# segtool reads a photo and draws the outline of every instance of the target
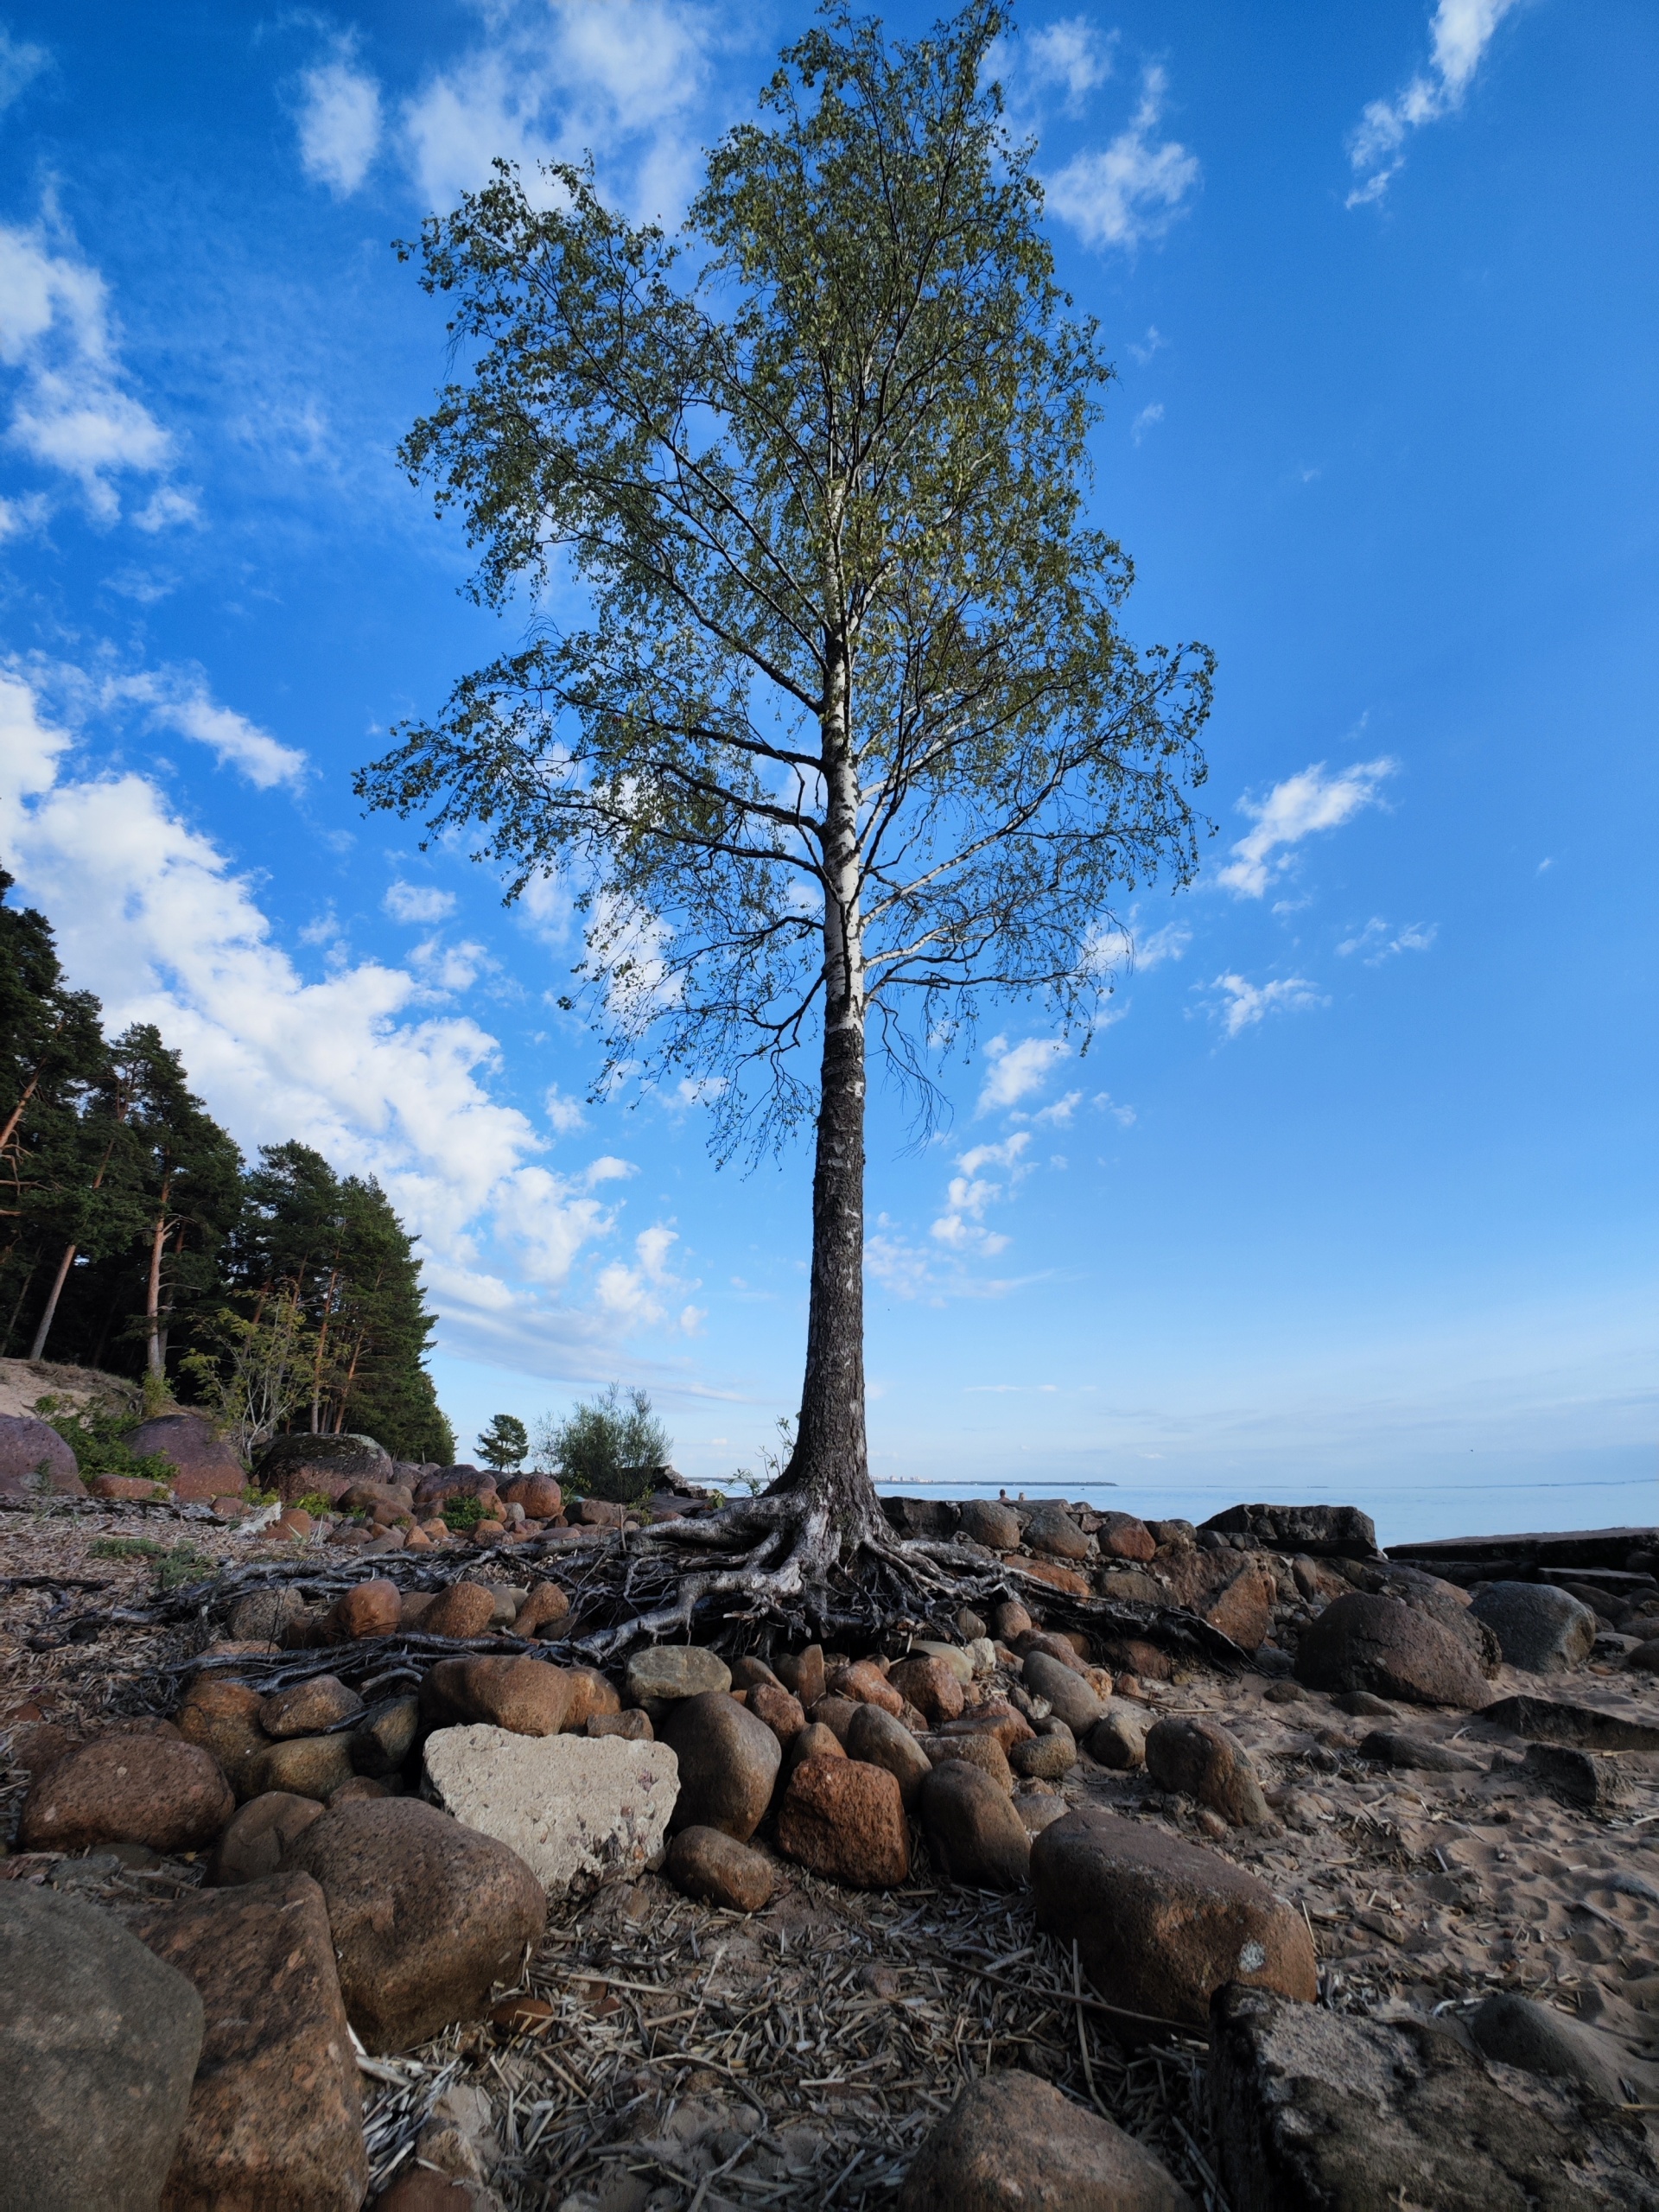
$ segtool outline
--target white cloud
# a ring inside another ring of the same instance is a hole
[[[325,185],[337,197],[348,197],[361,186],[378,151],[382,134],[380,90],[376,79],[353,66],[354,45],[346,41],[334,60],[306,71],[302,77],[302,102],[297,120],[302,164],[307,175]]]
[[[1022,117],[1047,95],[1059,94],[1066,113],[1080,114],[1088,95],[1112,76],[1117,33],[1103,35],[1084,16],[1060,19],[1023,34],[1017,41],[998,38],[986,57],[985,75],[1002,81],[1011,113]]]
[[[1148,365],[1158,352],[1170,342],[1160,333],[1155,325],[1149,325],[1143,341],[1140,343],[1130,342],[1128,350],[1138,364],[1142,366]]]
[[[1008,1236],[983,1228],[983,1216],[988,1206],[1006,1198],[1033,1170],[1022,1158],[1030,1142],[1029,1131],[1020,1130],[999,1143],[988,1143],[968,1148],[955,1162],[958,1172],[948,1184],[944,1212],[930,1225],[931,1238],[957,1253],[993,1258],[1010,1243]],[[1001,1169],[1007,1179],[995,1180],[985,1172],[988,1169]]]
[[[0,27],[0,111],[12,105],[35,78],[48,66],[51,56],[46,48],[15,39]]]
[[[1372,917],[1360,930],[1336,947],[1341,957],[1362,954],[1366,966],[1379,966],[1392,957],[1405,951],[1424,952],[1432,948],[1438,933],[1438,925],[1410,924],[1393,932],[1382,917]]]
[[[557,1084],[553,1084],[547,1092],[543,1105],[550,1125],[557,1136],[571,1135],[586,1126],[586,1116],[581,1103],[564,1095]]]
[[[669,1319],[665,1299],[690,1287],[673,1275],[667,1264],[671,1247],[679,1241],[677,1230],[656,1224],[635,1237],[636,1266],[631,1267],[620,1261],[610,1263],[599,1273],[595,1287],[600,1306],[607,1313],[630,1325],[662,1325]],[[694,1332],[705,1315],[702,1310],[687,1304],[672,1322],[685,1332]]]
[[[1238,974],[1229,972],[1216,977],[1211,988],[1224,994],[1223,1003],[1216,1008],[1227,1037],[1235,1037],[1270,1014],[1318,1008],[1328,1004],[1308,978],[1295,976],[1275,980],[1257,987]]]
[[[1069,1123],[1084,1094],[1079,1089],[1069,1091],[1058,1101],[1035,1113],[1031,1118],[1035,1124],[1060,1128]]]
[[[1430,24],[1431,52],[1427,73],[1418,73],[1395,99],[1369,103],[1348,144],[1350,162],[1358,181],[1345,202],[1349,207],[1378,201],[1404,163],[1403,146],[1410,132],[1457,111],[1500,23],[1517,3],[1517,0],[1439,0]]]
[[[540,160],[578,159],[591,147],[603,172],[626,165],[629,203],[640,216],[671,218],[679,213],[695,184],[699,154],[689,112],[702,97],[709,76],[704,54],[714,32],[704,11],[673,0],[554,0],[551,7],[509,0],[489,13],[486,41],[434,75],[404,107],[402,124],[406,156],[423,197],[441,207],[487,180],[492,160],[504,156],[529,170]]]
[[[1164,420],[1165,408],[1163,402],[1151,403],[1139,411],[1131,426],[1132,441],[1137,447],[1141,444],[1147,429]]]
[[[124,473],[156,477],[173,461],[173,439],[143,404],[125,389],[103,278],[78,256],[48,206],[45,219],[30,229],[0,224],[0,364],[17,372],[19,381],[7,434],[9,441],[40,465],[68,476],[78,484],[94,521],[106,527],[118,519],[121,504],[112,480]],[[170,504],[152,499],[140,520],[153,530],[194,516],[194,500],[175,491]]]
[[[150,720],[211,749],[221,764],[234,768],[258,789],[302,786],[309,765],[303,751],[285,745],[245,716],[213,701],[199,671],[168,668],[108,681],[102,686],[101,705],[124,699],[147,705]]]
[[[1127,968],[1147,971],[1170,960],[1180,960],[1192,941],[1192,931],[1184,924],[1173,922],[1143,933],[1137,931],[1138,909],[1132,911],[1128,928],[1116,925],[1096,931],[1088,945],[1087,964],[1098,974]]]
[[[456,903],[454,894],[431,886],[416,886],[399,880],[389,886],[382,902],[385,910],[393,919],[404,924],[430,925],[448,918],[454,910]]]
[[[1011,1047],[1005,1038],[998,1035],[988,1041],[986,1051],[992,1065],[984,1078],[976,1111],[978,1115],[1016,1106],[1023,1097],[1043,1087],[1058,1060],[1070,1056],[1071,1047],[1064,1039],[1028,1039]]]
[[[487,1080],[499,1061],[496,1040],[469,1018],[423,1012],[423,979],[410,967],[334,957],[323,981],[308,982],[274,939],[250,885],[209,839],[179,819],[154,781],[136,773],[71,773],[74,736],[43,713],[36,690],[17,674],[0,672],[0,847],[29,899],[52,918],[67,975],[103,999],[109,1028],[151,1020],[181,1053],[194,1086],[245,1148],[296,1137],[317,1147],[342,1171],[376,1174],[422,1244],[446,1347],[542,1371],[594,1372],[619,1329],[652,1317],[639,1301],[548,1302],[538,1292],[565,1287],[582,1254],[615,1232],[618,1212],[594,1193],[632,1173],[627,1163],[604,1154],[577,1174],[556,1176],[535,1159],[543,1142],[525,1116],[491,1096]],[[683,1293],[665,1268],[668,1231],[645,1231],[633,1270],[647,1291]]]
[[[1178,217],[1201,179],[1198,158],[1176,141],[1154,142],[1165,107],[1167,82],[1163,68],[1154,66],[1143,72],[1141,100],[1128,125],[1103,150],[1082,152],[1045,182],[1048,203],[1054,213],[1075,229],[1087,245],[1130,248],[1161,237]]]
[[[1219,871],[1217,880],[1240,897],[1261,898],[1272,880],[1288,867],[1290,850],[1310,836],[1341,826],[1368,805],[1377,803],[1382,782],[1395,771],[1395,762],[1384,757],[1328,774],[1324,763],[1317,763],[1274,785],[1263,800],[1242,799],[1240,809],[1255,826],[1232,847],[1233,859]]]

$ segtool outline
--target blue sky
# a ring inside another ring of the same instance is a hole
[[[1096,511],[1138,563],[1127,624],[1141,641],[1202,637],[1219,653],[1205,870],[1191,893],[1142,893],[1128,920],[1138,958],[1086,1057],[1063,1049],[1035,1007],[997,1008],[971,1065],[950,1071],[951,1126],[917,1150],[893,1099],[872,1110],[868,1353],[877,1478],[954,1488],[1117,1485],[1116,1503],[1199,1516],[1242,1497],[1352,1498],[1394,1535],[1655,1518],[1653,885],[1659,19],[1640,0],[1382,0],[1255,7],[1173,1],[1093,10],[1027,5],[1006,60],[1011,103],[1036,137],[1061,272],[1120,369],[1096,448]],[[508,914],[485,873],[353,802],[351,772],[505,634],[458,596],[465,550],[397,472],[391,449],[444,372],[442,318],[388,247],[481,176],[490,157],[594,152],[604,188],[631,212],[677,218],[709,139],[740,115],[806,8],[515,0],[315,11],[60,0],[10,10],[0,72],[0,850],[114,1020],[156,1018],[245,1147],[297,1135],[384,1182],[425,1241],[443,1400],[465,1439],[497,1409],[531,1417],[613,1376],[653,1390],[687,1471],[716,1481],[755,1454],[799,1386],[810,1162],[802,1149],[748,1177],[711,1167],[694,1090],[593,1106],[594,1043],[553,1004],[574,951],[556,895]]]

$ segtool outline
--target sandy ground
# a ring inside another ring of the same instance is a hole
[[[432,2113],[465,2109],[493,2188],[507,2206],[632,2212],[762,2204],[872,2206],[892,2202],[906,2157],[966,2079],[995,2064],[1030,2066],[1112,2115],[1160,2152],[1205,2206],[1225,2206],[1210,2171],[1201,2041],[1171,2035],[1133,2051],[1116,2044],[1058,1948],[1037,1934],[1028,1898],[955,1891],[938,1881],[921,1850],[909,1885],[881,1896],[837,1891],[780,1863],[780,1894],[752,1921],[689,1904],[657,1877],[613,1886],[583,1906],[558,1909],[524,1986],[546,1999],[550,2024],[534,2037],[467,2027],[364,2077],[377,2182],[399,2167]],[[1315,1939],[1325,2002],[1352,2012],[1465,2014],[1495,1986],[1540,1999],[1611,2037],[1631,2104],[1659,2105],[1659,1755],[1618,1754],[1621,1801],[1601,1813],[1567,1806],[1520,1772],[1520,1741],[1466,1715],[1400,1707],[1394,1720],[1351,1718],[1319,1694],[1279,1702],[1267,1678],[1198,1676],[1154,1692],[1160,1709],[1219,1718],[1251,1751],[1281,1832],[1215,1831],[1214,1816],[1083,1759],[1061,1787],[1065,1801],[1133,1812],[1234,1858],[1305,1913]],[[173,1694],[161,1669],[207,1641],[209,1628],[108,1630],[92,1643],[29,1650],[54,1605],[104,1607],[143,1598],[153,1567],[90,1556],[99,1535],[133,1532],[135,1515],[0,1516],[0,1577],[79,1577],[107,1586],[93,1593],[6,1584],[0,1596],[0,1735],[37,1712],[71,1726],[169,1706]],[[1504,1669],[1491,1695],[1529,1692],[1659,1723],[1659,1683],[1596,1668],[1545,1680]],[[1452,1746],[1478,1760],[1478,1771],[1446,1774],[1380,1769],[1357,1757],[1359,1741],[1378,1726]],[[144,1531],[235,1560],[249,1544],[215,1525],[149,1516]],[[104,1877],[110,1903],[200,1878],[179,1862],[149,1874]],[[0,1809],[9,1836],[22,1793],[22,1777],[3,1769]]]

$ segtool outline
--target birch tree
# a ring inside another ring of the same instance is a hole
[[[521,637],[359,778],[360,794],[444,833],[466,824],[513,897],[551,876],[575,899],[586,944],[572,989],[605,1032],[607,1084],[684,1070],[705,1083],[721,1148],[770,1144],[814,1123],[810,1310],[798,1427],[787,1465],[766,1494],[662,1537],[711,1548],[707,1573],[682,1580],[664,1623],[723,1589],[790,1596],[895,1547],[870,1484],[865,1440],[862,1268],[867,1079],[873,1058],[925,1087],[941,1039],[966,1037],[979,1004],[1035,1000],[1068,1030],[1087,1032],[1112,981],[1113,902],[1158,874],[1179,886],[1194,873],[1211,658],[1199,645],[1136,650],[1119,626],[1131,563],[1090,513],[1090,443],[1111,373],[1098,332],[1058,287],[1029,149],[1010,137],[986,60],[1006,11],[979,0],[923,40],[899,43],[869,20],[836,12],[785,50],[756,115],[720,141],[680,233],[632,224],[603,200],[590,167],[551,166],[530,182],[509,164],[402,251],[447,307],[456,375],[402,448],[408,471],[460,517],[479,560],[471,590],[486,607],[528,605]]]

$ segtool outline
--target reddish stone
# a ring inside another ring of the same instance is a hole
[[[240,1791],[251,1760],[266,1747],[268,1738],[258,1717],[263,1700],[257,1690],[218,1674],[196,1679],[186,1694],[176,1719],[181,1736],[213,1754],[235,1789]]]
[[[495,1726],[513,1733],[540,1737],[557,1734],[566,1728],[579,1691],[574,1673],[540,1660],[525,1657],[486,1656],[439,1662],[425,1676],[420,1690],[421,1716],[429,1726],[438,1727],[480,1723]]]
[[[798,1699],[780,1685],[761,1681],[740,1694],[745,1696],[748,1710],[771,1729],[785,1750],[806,1724],[804,1713]]]
[[[308,1874],[279,1873],[260,1882],[143,1912],[128,1923],[142,1942],[193,1983],[203,2003],[205,2032],[187,2116],[162,2199],[167,2212],[222,2212],[240,2205],[263,2212],[359,2212],[369,2180],[357,2069],[336,1971],[323,1892]]]
[[[239,1497],[246,1491],[247,1477],[238,1465],[194,1465],[183,1469],[174,1478],[171,1487],[174,1497],[178,1501],[203,1503],[227,1497]]]
[[[739,1842],[721,1830],[699,1826],[682,1829],[671,1844],[666,1864],[667,1876],[685,1895],[747,1914],[762,1910],[770,1901],[775,1886],[772,1865],[762,1853]]]
[[[1014,1779],[1007,1756],[996,1734],[960,1729],[957,1732],[926,1736],[918,1740],[934,1766],[955,1758],[973,1764],[987,1773],[1006,1796],[1013,1795]]]
[[[480,1585],[462,1579],[438,1594],[432,1604],[423,1611],[419,1624],[421,1633],[460,1640],[474,1638],[487,1634],[493,1622],[495,1608],[494,1593]]]
[[[90,1483],[91,1494],[96,1497],[117,1501],[143,1502],[154,1501],[157,1495],[157,1485],[155,1481],[143,1478],[107,1475],[96,1476]]]
[[[523,1637],[544,1633],[548,1629],[563,1627],[571,1611],[569,1596],[559,1585],[548,1580],[533,1584],[513,1622],[513,1633]]]
[[[234,1886],[260,1879],[279,1872],[289,1845],[322,1813],[322,1804],[310,1797],[273,1789],[251,1798],[243,1805],[220,1836],[208,1865],[208,1882],[216,1886]]]
[[[820,1876],[860,1888],[887,1887],[904,1881],[909,1874],[909,1834],[898,1779],[886,1769],[849,1758],[806,1758],[792,1772],[777,1819],[778,1849]]]
[[[1035,1733],[1030,1722],[1004,1700],[999,1698],[984,1703],[954,1723],[947,1724],[939,1732],[947,1737],[988,1734],[995,1738],[1005,1753]]]
[[[1027,2206],[1033,2212],[1192,2212],[1191,2201],[1160,2163],[1130,2135],[1031,2074],[1012,2069],[992,2073],[970,2084],[925,2139],[906,2173],[899,2212],[1005,2212],[1005,2207]]]
[[[310,1515],[296,1506],[286,1508],[276,1520],[268,1525],[263,1533],[267,1538],[276,1541],[290,1541],[302,1539],[309,1535],[315,1525]]]
[[[520,1505],[528,1518],[538,1521],[553,1520],[562,1513],[563,1502],[561,1486],[556,1481],[543,1474],[518,1478],[510,1484],[503,1494],[505,1503]]]
[[[914,1707],[927,1723],[946,1722],[961,1715],[963,1707],[963,1685],[953,1669],[943,1660],[933,1656],[909,1658],[893,1667],[890,1685]]]
[[[571,1705],[563,1726],[568,1732],[579,1732],[593,1717],[617,1713],[622,1711],[620,1695],[615,1687],[599,1671],[584,1666],[568,1669],[574,1685]]]
[[[1144,1522],[1135,1516],[1119,1512],[1102,1513],[1095,1533],[1097,1548],[1103,1555],[1141,1562],[1152,1560],[1157,1553],[1157,1543]]]
[[[60,1759],[30,1784],[17,1837],[22,1849],[77,1852],[106,1841],[133,1841],[167,1853],[204,1848],[224,1829],[235,1810],[235,1797],[216,1758],[170,1728],[165,1733],[112,1729]]]
[[[885,1674],[871,1660],[856,1662],[839,1671],[830,1681],[831,1694],[854,1701],[873,1703],[897,1715],[901,1710],[905,1700],[903,1693],[893,1687]]]
[[[1087,1576],[1053,1560],[1032,1557],[1009,1558],[1006,1563],[1023,1576],[1032,1578],[1054,1589],[1072,1596],[1086,1598],[1094,1594]]]
[[[798,1697],[804,1710],[810,1712],[826,1694],[826,1677],[822,1645],[814,1643],[798,1654],[781,1655],[775,1660],[775,1670],[780,1681]]]
[[[328,1617],[331,1633],[339,1641],[360,1640],[394,1633],[400,1624],[402,1599],[397,1586],[387,1579],[376,1579],[358,1584],[338,1599]]]
[[[22,1496],[37,1490],[50,1493],[84,1497],[87,1493],[70,1445],[47,1422],[29,1415],[0,1415],[0,1492]]]
[[[507,1534],[505,1524],[493,1520],[480,1520],[474,1528],[473,1540],[475,1546],[481,1548],[492,1548],[504,1541]]]
[[[1082,1673],[1087,1655],[1081,1656],[1070,1638],[1058,1632],[1032,1629],[1018,1637],[1012,1647],[1022,1660],[1034,1651],[1044,1653],[1075,1671]]]

